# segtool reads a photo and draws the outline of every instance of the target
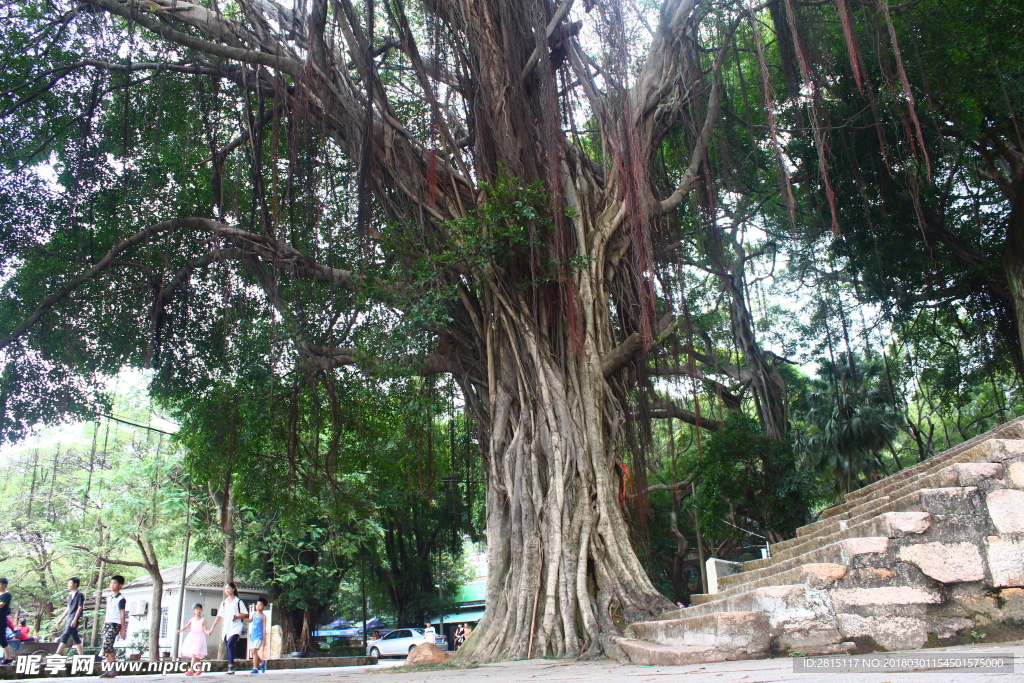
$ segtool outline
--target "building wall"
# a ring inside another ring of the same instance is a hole
[[[181,613],[179,610],[179,587],[165,587],[162,602],[161,636],[159,642],[161,653],[170,653],[175,638],[183,639],[187,634],[176,635],[176,631],[192,618],[192,605],[198,602],[204,605],[203,615],[208,629],[215,619],[211,611],[218,609],[223,598],[223,592],[220,588],[210,587],[187,587]],[[133,641],[133,634],[140,630],[149,629],[150,618],[147,610],[146,616],[135,616],[129,613],[127,628],[127,639],[115,642],[116,647],[124,647]],[[140,587],[121,591],[127,600],[129,610],[141,600],[146,602],[151,610],[152,587]],[[216,658],[222,635],[223,621],[217,627],[213,634],[207,637],[208,660]],[[253,592],[240,591],[239,596],[249,609],[261,594]],[[269,621],[270,613],[265,611]]]

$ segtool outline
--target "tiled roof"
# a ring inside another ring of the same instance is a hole
[[[223,568],[204,561],[191,562],[186,566],[185,583],[186,587],[204,588],[208,587],[219,588],[224,585],[224,572]],[[180,586],[181,564],[160,571],[166,588]],[[125,589],[152,586],[152,578],[147,574],[131,581],[124,586]],[[264,588],[235,578],[235,582],[240,591],[255,592],[261,592]]]

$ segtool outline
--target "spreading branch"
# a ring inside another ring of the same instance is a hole
[[[84,551],[95,558],[109,564],[124,566],[136,567],[149,570],[149,565],[143,562],[114,558],[108,556],[100,552],[95,551],[94,549],[88,546],[76,545],[72,545],[73,548]]]
[[[306,256],[290,245],[268,235],[258,234],[232,227],[212,219],[197,217],[187,217],[164,221],[150,226],[115,245],[94,266],[64,284],[48,297],[20,324],[0,340],[0,349],[7,347],[35,325],[45,314],[79,287],[107,269],[116,262],[118,256],[130,248],[143,244],[166,232],[185,231],[204,231],[229,240],[245,251],[249,251],[269,262],[286,269],[301,278],[347,287],[352,285],[353,277],[350,271],[335,268],[321,264]]]
[[[630,335],[618,346],[607,353],[602,360],[602,368],[605,378],[609,377],[624,367],[644,348],[642,335],[637,331]],[[675,330],[676,322],[672,314],[666,314],[659,321],[654,332],[654,344],[659,343]]]
[[[723,422],[705,417],[693,411],[682,408],[672,401],[659,401],[651,405],[650,416],[655,419],[678,419],[689,424],[712,431],[720,431],[725,427]]]

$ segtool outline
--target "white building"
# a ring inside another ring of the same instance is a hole
[[[181,564],[161,571],[164,584],[161,612],[159,645],[162,655],[169,655],[175,638],[185,638],[186,632],[179,636],[174,633],[192,618],[192,605],[200,602],[204,607],[203,613],[209,628],[216,616],[216,612],[223,598],[224,570],[220,567],[204,561],[187,563],[185,575],[185,598],[180,612]],[[117,641],[118,648],[134,641],[133,632],[148,629],[153,583],[148,574],[126,584],[121,591],[126,598],[128,617],[126,641]],[[240,599],[249,607],[261,596],[266,596],[261,587],[235,579]],[[215,658],[221,637],[221,625],[206,641],[211,658]],[[247,645],[244,635],[237,651],[245,654]],[[267,633],[270,634],[271,611],[267,609]],[[109,590],[103,593],[109,597]]]

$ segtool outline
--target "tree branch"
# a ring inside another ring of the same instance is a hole
[[[519,83],[521,87],[536,67],[542,57],[549,48],[549,41],[558,27],[567,15],[573,4],[573,0],[562,0],[562,1],[546,27],[544,38],[538,38],[537,45],[532,53],[519,77]]]
[[[156,16],[163,16],[185,22],[203,32],[231,38],[237,43],[243,41],[259,44],[258,40],[233,22],[226,20],[203,7],[176,0],[158,0],[168,3],[167,7],[160,6],[157,0],[148,0],[147,5],[137,2],[121,2],[117,0],[85,0],[91,4],[143,26],[165,39],[208,55],[212,55],[249,64],[257,64],[273,68],[289,75],[297,81],[302,80],[304,68],[299,60],[280,55],[276,45],[260,44],[262,50],[249,49],[218,43],[176,30],[161,22]]]
[[[353,279],[350,272],[321,264],[306,256],[290,245],[281,242],[270,236],[253,233],[233,227],[212,219],[197,217],[188,217],[164,221],[148,227],[112,247],[105,256],[90,269],[69,281],[48,297],[22,323],[0,340],[0,349],[7,347],[32,327],[51,309],[77,288],[111,266],[119,255],[128,249],[146,242],[162,233],[175,230],[207,231],[233,241],[240,247],[249,249],[262,258],[278,266],[287,268],[296,276],[317,281],[346,286],[352,285]]]
[[[724,424],[720,421],[704,417],[692,411],[680,407],[672,401],[660,401],[653,404],[650,411],[650,416],[655,419],[665,419],[674,418],[695,426],[712,431],[720,431],[724,428]]]
[[[309,369],[329,370],[344,366],[354,366],[371,373],[379,371],[381,362],[354,348],[330,346],[326,347],[306,344],[300,349],[299,354]],[[410,356],[401,358],[396,362],[397,367],[413,370],[420,375],[444,374],[454,372],[451,363],[447,356],[440,354],[429,354],[425,356]]]
[[[609,377],[629,363],[643,347],[642,338],[639,332],[634,332],[618,346],[607,353],[602,360],[602,368],[605,378]],[[676,324],[673,314],[669,313],[660,319],[654,331],[654,344],[658,343],[674,331]]]
[[[667,198],[660,202],[660,209],[663,215],[673,211],[679,206],[695,185],[697,173],[706,153],[712,131],[720,115],[723,86],[721,76],[722,66],[729,46],[740,21],[746,16],[747,12],[742,12],[734,21],[725,35],[721,46],[712,65],[711,72],[712,86],[708,101],[708,107],[705,119],[690,157],[690,161],[675,191]]]
[[[149,571],[149,566],[142,562],[111,558],[100,553],[87,546],[73,545],[73,548],[84,551],[96,558],[108,564],[112,564],[122,566],[127,566],[138,567]]]

